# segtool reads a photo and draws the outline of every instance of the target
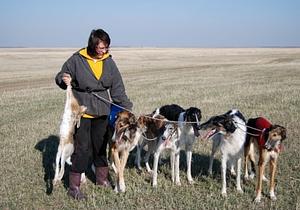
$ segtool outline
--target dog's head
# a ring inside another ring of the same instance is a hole
[[[202,124],[201,124],[200,128],[201,126],[202,136],[201,134],[202,139],[206,140],[214,136],[215,134],[220,133],[224,135],[231,133],[233,133],[236,129],[237,128],[233,120],[233,116],[227,113],[225,114],[211,117],[208,121]]]
[[[198,137],[199,135],[200,123],[201,117],[202,119],[201,110],[195,107],[191,107],[186,110],[185,111],[184,120],[187,122],[194,122],[196,123],[192,123],[192,125],[194,132],[195,136]]]
[[[150,114],[148,115],[144,115],[139,117],[138,122],[138,126],[140,127],[146,138],[152,139],[157,137],[161,135],[164,129],[165,121],[166,120],[164,116],[158,114],[152,115],[154,114]]]
[[[115,123],[115,133],[113,138],[116,142],[127,141],[132,142],[135,137],[137,129],[137,123],[135,115],[125,110],[126,111],[122,111],[117,114],[117,119]]]
[[[271,126],[266,132],[267,139],[264,146],[268,150],[272,150],[278,148],[283,140],[286,139],[286,128],[282,127],[284,126],[276,125],[271,125]]]
[[[160,138],[164,141],[170,141],[168,142],[174,141],[179,138],[179,133],[178,124],[172,123],[166,123],[164,127],[164,130]]]

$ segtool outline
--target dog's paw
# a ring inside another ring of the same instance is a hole
[[[114,189],[115,192],[118,193],[119,193],[119,188],[118,190],[117,184]]]
[[[157,183],[152,183],[152,187],[155,188],[157,188]]]
[[[261,202],[261,198],[262,197],[258,196],[254,199],[254,203],[260,203]]]
[[[271,200],[274,201],[278,200],[277,199],[277,198],[274,193],[275,192],[270,192],[270,196],[269,194]]]
[[[181,186],[181,182],[180,181],[176,181],[175,184],[175,185],[180,186]]]
[[[264,174],[262,180],[265,182],[269,182],[269,181],[265,176]]]
[[[208,170],[208,175],[211,176],[212,176],[212,170]]]
[[[188,179],[188,183],[191,185],[193,185],[195,183],[193,179],[190,179],[189,181]]]
[[[154,173],[153,171],[154,170],[149,170],[147,171],[152,178]]]
[[[244,176],[244,180],[247,181],[251,180],[249,179],[251,178],[247,175],[248,176]]]
[[[236,177],[236,173],[234,169],[231,169],[230,172],[231,176]]]
[[[242,189],[241,188],[237,188],[237,192],[241,194],[243,194],[244,193]]]
[[[54,179],[52,182],[53,186],[58,186],[61,182],[62,181],[58,179]]]
[[[226,191],[222,191],[222,192],[221,194],[224,199],[225,197],[226,199],[227,195]]]

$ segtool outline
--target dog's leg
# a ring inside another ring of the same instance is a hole
[[[246,145],[244,149],[244,178],[245,180],[249,180],[248,166],[249,152],[250,146],[248,145]]]
[[[125,150],[122,152],[121,153],[120,167],[119,176],[119,192],[125,192],[126,190],[126,188],[124,178],[124,174],[125,168],[129,154],[129,151]]]
[[[223,197],[226,197],[227,196],[226,187],[226,175],[227,165],[227,161],[228,157],[223,154],[222,153],[221,164],[221,172],[222,184],[222,188],[221,193]]]
[[[179,150],[175,152],[175,184],[179,186],[181,185],[180,177],[179,174],[180,158],[180,150],[178,149]]]
[[[194,181],[191,174],[191,166],[192,156],[192,152],[193,151],[190,150],[186,151],[186,155],[187,169],[187,177],[189,184],[193,184],[194,182]]]
[[[237,174],[235,170],[234,164],[231,164],[230,167],[230,172],[232,176],[237,176]]]
[[[135,160],[135,164],[137,168],[137,169],[141,171],[142,170],[141,163],[141,151],[145,145],[145,141],[147,140],[143,140],[142,143],[137,145],[136,155]]]
[[[255,158],[254,144],[252,143],[250,146],[249,157],[251,165],[251,168],[250,179],[253,179],[255,175],[256,168],[255,161],[256,163]]]
[[[262,183],[263,179],[264,171],[266,163],[266,152],[264,152],[261,148],[260,151],[258,167],[259,171],[258,172],[257,182],[256,191],[256,197],[254,201],[254,202],[259,203],[261,200]]]
[[[116,171],[116,179],[117,179],[115,187],[115,192],[119,192],[120,187],[119,182],[120,165],[120,163],[119,154],[117,150],[118,149],[112,149],[112,161],[115,166],[116,170],[115,173]]]
[[[175,181],[175,153],[172,149],[170,157],[171,172],[172,183],[176,182]]]
[[[212,175],[212,170],[214,158],[215,154],[218,149],[220,140],[220,137],[218,136],[214,138],[213,137],[212,149],[210,157],[209,164],[208,174],[211,175]]]
[[[276,198],[274,190],[275,186],[275,176],[277,164],[277,156],[275,159],[271,159],[270,162],[270,189],[269,193],[271,200],[275,201],[278,198]]]
[[[242,162],[241,158],[238,158],[237,162],[236,163],[236,174],[237,172],[236,179],[236,183],[237,191],[241,193],[243,193],[243,191],[241,187],[241,160]]]
[[[154,154],[153,169],[153,174],[152,181],[153,179],[152,183],[153,187],[157,187],[157,178],[158,168],[158,164],[160,152],[159,148]]]
[[[58,149],[56,156],[56,162],[55,171],[55,175],[53,181],[53,185],[59,184],[57,183],[60,181],[58,175],[59,175],[60,165],[60,160],[62,152],[62,146],[60,145],[59,144]]]
[[[149,142],[148,145],[148,150],[145,155],[144,161],[146,166],[147,171],[149,174],[153,174],[153,171],[150,166],[149,163],[150,156],[153,151],[155,151],[155,146],[157,146],[153,143],[155,142]]]

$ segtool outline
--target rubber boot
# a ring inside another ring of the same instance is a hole
[[[81,174],[79,173],[70,172],[69,175],[69,186],[68,195],[72,197],[77,200],[82,200],[86,199],[86,197],[80,190]]]
[[[109,168],[106,166],[102,167],[96,167],[95,173],[96,177],[96,185],[102,186],[105,187],[111,187],[111,185],[108,179],[109,172]]]

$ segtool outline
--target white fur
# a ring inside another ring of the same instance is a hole
[[[161,139],[158,144],[158,145],[154,154],[153,175],[153,187],[157,186],[157,168],[159,156],[161,152],[165,149],[171,149],[171,157],[172,177],[172,181],[177,185],[181,185],[180,177],[179,175],[180,153],[181,150],[185,150],[186,154],[187,172],[187,177],[189,184],[193,184],[194,181],[191,174],[192,149],[196,138],[195,137],[193,129],[191,124],[185,123],[184,122],[184,116],[185,112],[182,112],[179,117],[178,122],[179,120],[178,127],[178,140],[174,140],[172,141],[170,146],[167,147],[162,144]]]
[[[221,152],[221,170],[222,188],[221,192],[223,196],[227,196],[226,187],[226,170],[229,166],[232,171],[235,165],[236,171],[236,187],[238,191],[242,193],[241,183],[240,178],[241,180],[241,159],[243,155],[244,149],[244,145],[246,138],[246,126],[244,121],[235,115],[233,118],[236,124],[237,129],[232,134],[222,133],[217,134],[212,137],[213,142],[210,160],[208,172],[212,175],[212,169],[214,156],[219,148]],[[233,109],[229,115],[233,115],[238,111]]]
[[[153,179],[152,183],[155,188],[157,185],[157,175],[159,158],[161,153],[166,149],[171,150],[171,156],[170,160],[171,164],[171,168],[172,182],[178,185],[180,185],[179,172],[179,158],[180,148],[178,147],[179,143],[179,138],[181,131],[181,129],[177,128],[178,127],[170,124],[167,124],[165,130],[163,134],[159,139],[158,144],[157,142],[157,147],[154,154],[153,173]],[[167,139],[163,139],[164,136]],[[171,135],[172,133],[170,132],[175,132]]]

